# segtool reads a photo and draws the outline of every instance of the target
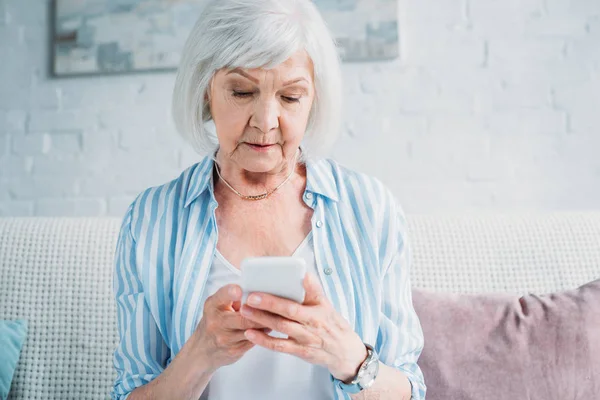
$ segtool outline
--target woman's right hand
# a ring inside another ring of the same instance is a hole
[[[205,301],[203,315],[194,332],[195,341],[210,371],[213,372],[223,366],[233,364],[255,345],[243,336],[246,329],[262,329],[269,333],[268,329],[245,318],[239,312],[241,304],[242,292],[240,286],[231,284],[222,287]]]

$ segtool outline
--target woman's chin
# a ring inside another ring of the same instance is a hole
[[[241,167],[247,171],[255,173],[264,173],[269,172],[275,169],[281,165],[281,158],[274,155],[268,155],[265,154],[261,155],[255,155],[251,157],[245,157],[245,160],[241,163]]]

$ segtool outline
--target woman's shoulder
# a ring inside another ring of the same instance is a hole
[[[362,233],[367,236],[372,233],[373,245],[383,250],[397,248],[396,244],[399,237],[405,237],[407,230],[405,214],[403,208],[390,188],[380,179],[365,173],[357,171],[331,159],[320,160],[315,168],[319,168],[323,173],[327,172],[335,184],[338,198],[338,210],[344,214],[353,216],[350,220],[359,221],[358,225],[363,229],[367,229]],[[391,253],[384,253],[381,257],[389,257]]]
[[[161,218],[166,213],[171,213],[186,206],[189,202],[191,194],[197,187],[200,182],[204,178],[209,174],[202,169],[206,166],[206,160],[203,160],[188,167],[177,176],[171,180],[164,183],[146,188],[139,192],[130,204],[128,210],[129,217],[135,221],[145,220],[146,221],[154,221]]]
[[[341,202],[355,201],[361,199],[372,204],[374,206],[379,205],[390,206],[397,202],[392,192],[384,182],[378,178],[369,174],[355,170],[333,159],[327,158],[315,161],[315,169],[321,171],[323,175],[329,175],[335,188]]]

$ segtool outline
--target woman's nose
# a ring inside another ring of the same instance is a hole
[[[280,108],[275,99],[266,99],[257,101],[250,123],[252,127],[257,128],[265,134],[269,133],[271,130],[279,127]]]

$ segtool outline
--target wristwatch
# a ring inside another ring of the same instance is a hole
[[[370,345],[365,343],[369,355],[361,365],[357,374],[349,384],[347,384],[335,378],[332,378],[336,386],[346,393],[355,394],[371,387],[374,383],[379,371],[379,357],[376,351]]]

